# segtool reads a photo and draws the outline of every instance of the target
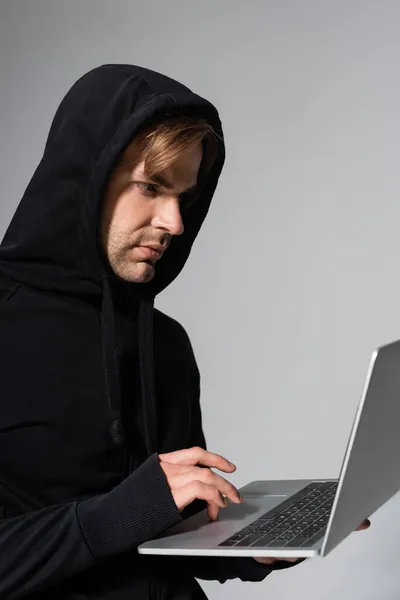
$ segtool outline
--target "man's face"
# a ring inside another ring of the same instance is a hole
[[[101,243],[114,273],[124,280],[137,283],[149,282],[155,275],[155,265],[167,248],[173,236],[182,234],[184,229],[180,211],[180,202],[184,201],[182,196],[195,186],[202,157],[202,145],[200,144],[193,150],[181,156],[171,165],[160,174],[164,185],[156,178],[152,181],[143,175],[144,161],[136,164],[135,155],[139,151],[134,141],[126,150],[111,174],[105,194],[101,220],[100,235]],[[160,252],[151,251],[147,246],[156,246]]]

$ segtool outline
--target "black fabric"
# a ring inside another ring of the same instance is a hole
[[[196,502],[179,514],[158,459],[158,454],[200,444],[205,446],[199,401],[199,374],[190,342],[182,326],[153,308],[154,298],[177,277],[184,265],[208,210],[225,160],[223,140],[209,178],[205,179],[201,168],[199,198],[184,214],[185,233],[173,239],[164,257],[159,261],[153,281],[147,284],[129,284],[115,277],[98,244],[99,213],[108,176],[120,153],[141,129],[169,115],[196,115],[207,119],[222,137],[221,123],[216,108],[183,85],[163,75],[132,65],[104,65],[80,77],[63,99],[53,121],[41,161],[30,182],[0,246],[0,356],[2,369],[0,404],[0,599],[14,600],[21,598],[72,600],[146,598],[186,600],[205,597],[194,577],[224,581],[236,577],[251,581],[261,580],[272,570],[249,559],[143,557],[137,554],[136,547],[205,505]]]

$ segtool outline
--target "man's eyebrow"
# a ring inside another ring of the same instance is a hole
[[[141,177],[148,178],[148,179],[157,183],[163,187],[169,190],[173,189],[173,185],[166,179],[162,176],[158,174],[156,174],[151,177],[147,177],[146,174],[142,171],[138,171],[138,176]],[[195,189],[199,183],[195,183],[195,184],[186,190],[186,193],[191,191]]]

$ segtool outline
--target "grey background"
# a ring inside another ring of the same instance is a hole
[[[239,466],[232,479],[237,486],[258,478],[336,477],[374,346],[399,338],[399,116],[399,2],[283,0],[261,2],[150,0],[141,3],[124,0],[2,0],[0,6],[0,73],[1,189],[0,222],[3,233],[41,156],[51,119],[63,94],[84,71],[106,62],[130,62],[156,69],[180,80],[217,104],[226,132],[227,161],[211,211],[182,275],[158,300],[157,306],[181,321],[191,336],[202,375],[202,407],[209,448],[225,455]],[[290,598],[307,594],[309,600],[399,598],[400,588],[396,542],[400,532],[400,502],[397,496],[375,514],[369,532],[354,533],[326,559],[314,559],[287,571],[275,573],[259,584],[201,582],[210,598]]]

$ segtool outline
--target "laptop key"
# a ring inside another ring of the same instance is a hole
[[[286,544],[290,540],[277,538],[268,544],[268,547],[281,547],[286,546]]]
[[[239,532],[239,533],[243,535],[243,537],[247,536],[253,533],[254,533],[254,531],[249,529],[250,530],[246,529],[245,529]]]
[[[229,547],[234,546],[236,542],[227,540],[217,545],[220,547],[220,546],[224,547]]]
[[[262,537],[263,533],[253,533],[237,543],[236,545],[239,546],[249,546]]]
[[[298,547],[302,546],[302,544],[306,542],[308,538],[305,538],[301,536],[298,536],[288,541],[285,545],[285,547]]]
[[[272,542],[275,538],[275,536],[273,535],[265,535],[262,537],[251,546],[254,547],[263,547],[268,546],[270,542]]]

